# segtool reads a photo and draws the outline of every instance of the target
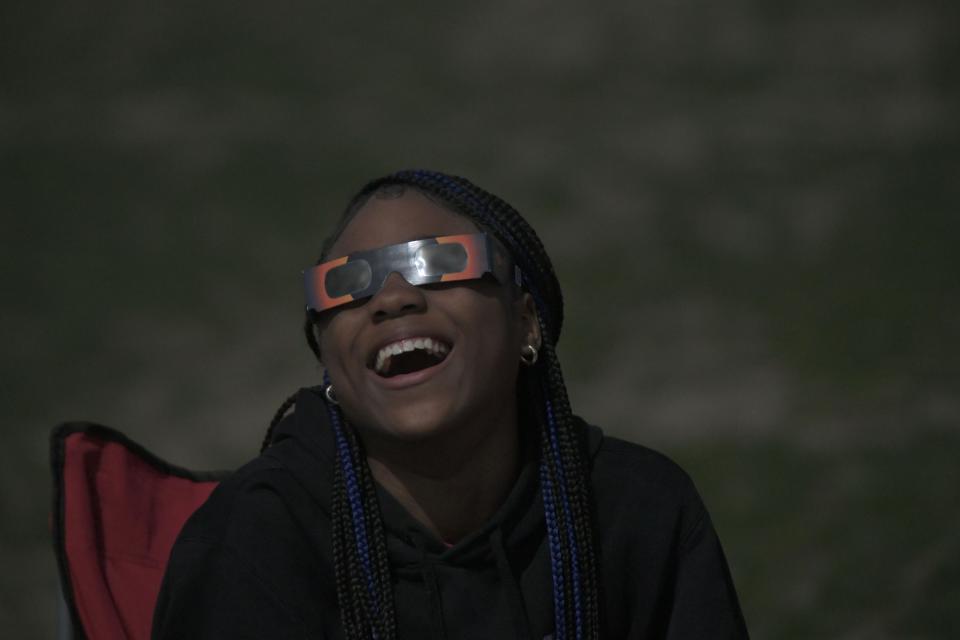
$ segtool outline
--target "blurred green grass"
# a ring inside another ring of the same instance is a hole
[[[753,636],[789,639],[847,637],[950,638],[956,626],[956,605],[960,598],[960,546],[954,534],[960,522],[960,472],[955,464],[960,438],[956,432],[924,432],[896,445],[859,443],[855,446],[788,445],[768,439],[744,445],[727,442],[678,448],[674,456],[690,471],[709,505],[730,560]]]
[[[299,270],[312,261],[330,222],[351,192],[370,177],[404,166],[427,166],[464,174],[508,199],[532,219],[555,261],[569,303],[561,351],[575,408],[613,433],[663,449],[691,471],[718,524],[755,638],[943,638],[957,622],[960,551],[950,539],[958,514],[955,458],[960,416],[960,255],[955,251],[958,162],[955,7],[931,0],[913,3],[685,2],[587,8],[574,4],[501,3],[462,9],[433,2],[417,13],[400,7],[295,3],[270,9],[217,2],[133,7],[9,6],[0,25],[0,190],[3,196],[0,262],[5,277],[0,378],[5,445],[1,450],[0,621],[13,637],[50,637],[56,579],[45,528],[49,499],[45,437],[58,420],[93,419],[118,427],[170,460],[197,468],[232,467],[254,454],[268,418],[287,393],[318,378],[300,335]]]

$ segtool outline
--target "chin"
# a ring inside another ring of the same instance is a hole
[[[461,415],[450,407],[432,402],[420,402],[407,404],[378,412],[367,422],[369,426],[364,430],[377,437],[409,443],[423,441],[451,432],[464,422]]]

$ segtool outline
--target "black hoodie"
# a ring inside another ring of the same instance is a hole
[[[304,389],[298,394],[295,412],[278,425],[273,444],[265,453],[233,474],[186,523],[173,549],[154,615],[154,640],[214,638],[342,638],[335,588],[331,535],[330,502],[335,456],[325,405],[319,389]],[[667,638],[671,639],[746,638],[747,633],[724,556],[709,517],[689,477],[676,464],[652,450],[603,435],[598,428],[588,428],[590,472],[595,497],[603,638]],[[540,640],[553,634],[552,580],[536,460],[526,463],[506,501],[484,527],[449,548],[429,533],[386,492],[378,488],[394,582],[394,591],[399,637],[465,639],[517,638]]]

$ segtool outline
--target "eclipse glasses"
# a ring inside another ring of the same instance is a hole
[[[381,289],[390,274],[397,272],[409,283],[414,286],[479,279],[489,272],[502,284],[509,282],[512,268],[514,282],[519,286],[521,282],[520,272],[498,241],[486,233],[440,236],[391,245],[371,250],[358,252],[319,264],[304,271],[307,309],[320,312],[374,295]]]

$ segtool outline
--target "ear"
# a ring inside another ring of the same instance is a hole
[[[541,346],[542,338],[539,317],[533,297],[529,292],[523,292],[518,298],[515,304],[518,312],[518,321],[520,324],[520,336],[521,342],[519,346],[532,345],[539,350]]]

